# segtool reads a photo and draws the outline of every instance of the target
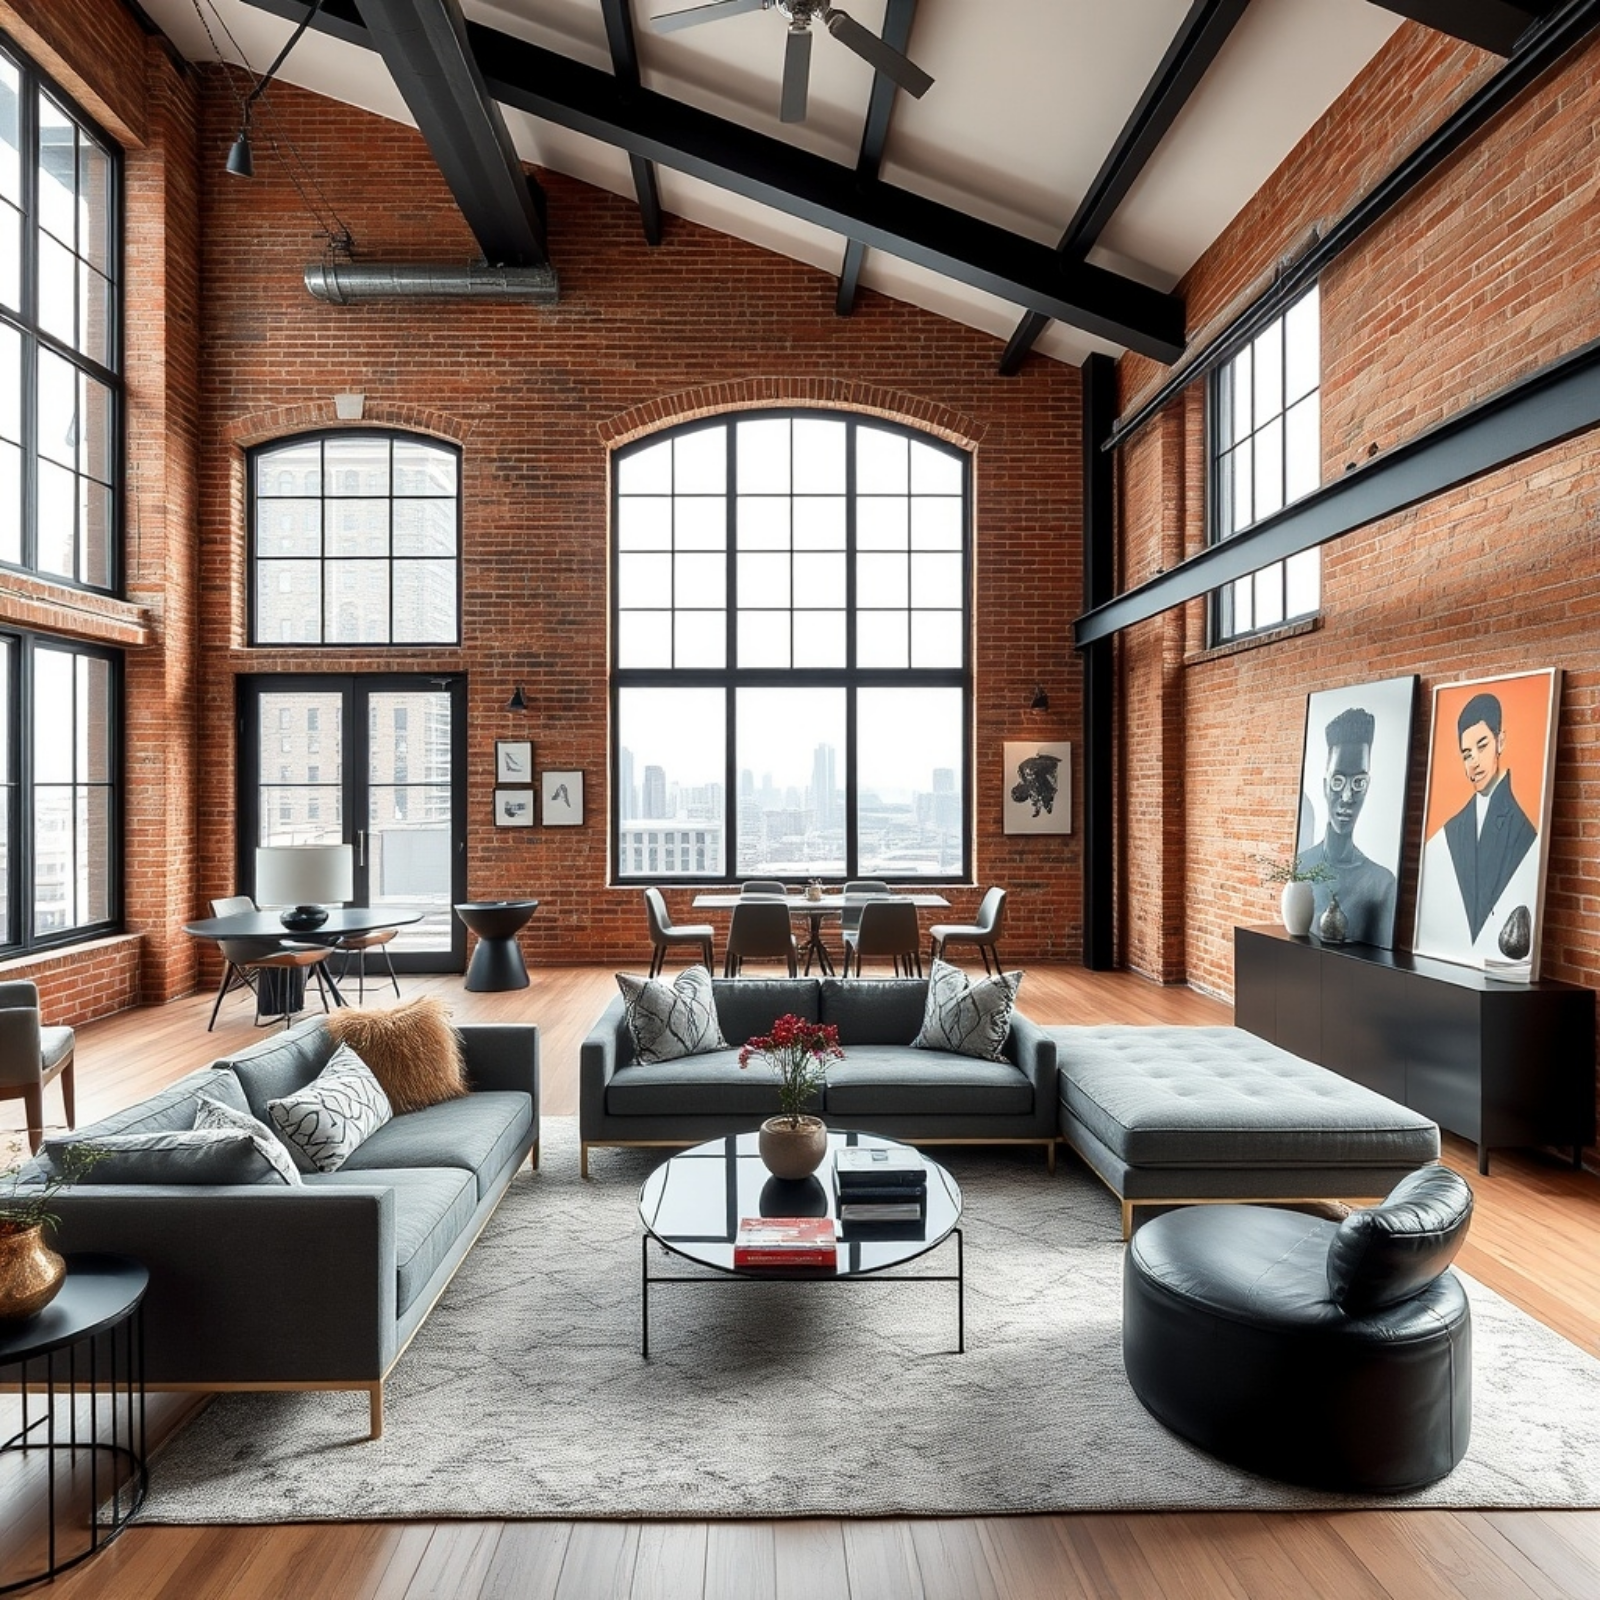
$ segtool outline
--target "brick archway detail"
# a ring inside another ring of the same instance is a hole
[[[276,408],[235,419],[223,431],[227,443],[241,449],[301,433],[332,429],[363,430],[378,428],[401,430],[432,436],[451,443],[463,444],[471,431],[470,424],[446,413],[422,406],[388,404],[368,399],[361,420],[338,419],[332,399]]]

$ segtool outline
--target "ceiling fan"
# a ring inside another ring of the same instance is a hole
[[[756,10],[774,9],[789,22],[783,70],[780,116],[785,123],[803,122],[806,114],[811,41],[810,24],[818,17],[837,40],[914,97],[920,98],[935,81],[906,56],[825,0],[713,0],[709,3],[653,17],[651,26],[657,32],[669,32]]]

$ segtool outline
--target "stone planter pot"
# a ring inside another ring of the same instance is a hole
[[[0,1323],[17,1322],[30,1318],[43,1309],[59,1292],[65,1277],[65,1264],[62,1257],[44,1244],[42,1226],[35,1226],[16,1233],[0,1233]]]
[[[1292,936],[1304,938],[1310,931],[1314,909],[1314,885],[1308,881],[1296,881],[1283,884],[1280,900],[1280,913],[1284,928]]]
[[[791,1181],[806,1178],[813,1174],[826,1156],[828,1146],[826,1125],[821,1119],[809,1116],[801,1118],[798,1126],[791,1124],[788,1118],[780,1116],[766,1120],[759,1129],[758,1148],[763,1163],[775,1177]]]

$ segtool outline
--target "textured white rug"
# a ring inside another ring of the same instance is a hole
[[[1224,1466],[1166,1432],[1136,1401],[1121,1369],[1119,1212],[1112,1198],[1074,1162],[1051,1178],[1037,1152],[956,1151],[943,1156],[964,1187],[968,1353],[956,1356],[953,1285],[713,1284],[653,1290],[651,1360],[640,1359],[638,1185],[657,1157],[650,1152],[597,1152],[592,1183],[579,1181],[573,1121],[546,1120],[541,1172],[522,1174],[389,1382],[385,1437],[366,1443],[364,1395],[232,1395],[219,1398],[158,1457],[143,1521],[215,1523],[416,1517],[685,1517],[1003,1513],[1136,1508],[1290,1508],[1361,1503],[1285,1487]],[[1475,1411],[1471,1450],[1455,1474],[1427,1491],[1374,1503],[1459,1507],[1600,1506],[1600,1362],[1473,1283]],[[948,1245],[924,1262],[945,1271]]]

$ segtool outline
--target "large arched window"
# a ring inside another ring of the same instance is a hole
[[[906,428],[834,414],[757,412],[671,430],[616,452],[613,481],[613,864],[617,880],[851,877],[958,879],[968,877],[970,828],[969,469],[963,452]]]
[[[257,449],[251,456],[251,644],[303,644],[345,645],[459,643],[459,451],[432,438],[376,431],[341,431],[297,438]]]

